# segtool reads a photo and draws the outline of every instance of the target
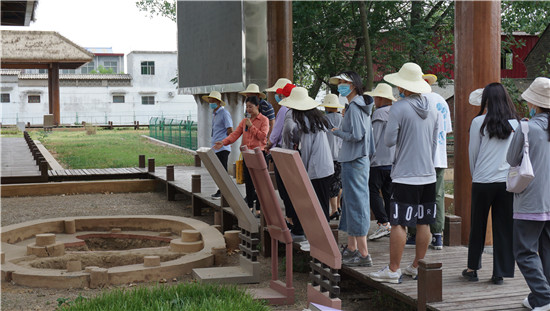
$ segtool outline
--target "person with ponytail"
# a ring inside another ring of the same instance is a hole
[[[472,178],[471,205],[471,222],[468,249],[467,269],[463,269],[462,276],[469,281],[479,281],[477,271],[482,268],[481,261],[485,243],[488,214],[490,209],[492,218],[493,250],[493,268],[491,282],[496,285],[503,284],[503,277],[514,277],[514,265],[512,243],[512,228],[513,224],[512,213],[513,194],[506,191],[506,178],[510,166],[506,161],[506,152],[512,140],[514,130],[518,125],[519,118],[510,96],[502,84],[495,82],[487,85],[482,91],[479,114],[472,120],[470,130],[469,153],[469,161]]]
[[[373,97],[364,94],[363,85],[360,77],[355,71],[344,71],[339,74],[330,78],[329,83],[338,86],[338,92],[349,101],[340,128],[332,128],[332,133],[336,136],[342,138],[342,145],[338,157],[338,162],[342,163],[341,177],[342,181],[342,212],[339,229],[348,234],[348,243],[342,252],[342,264],[349,266],[372,266],[372,259],[369,253],[367,243],[367,235],[370,225],[370,210],[368,180],[369,178],[370,158],[375,151],[371,120],[370,116],[374,105]]]
[[[523,304],[527,308],[535,310],[550,310],[550,196],[548,192],[550,188],[550,128],[549,124],[550,110],[550,78],[538,77],[521,96],[526,101],[530,111],[531,119],[528,123],[529,129],[528,135],[529,149],[529,156],[535,177],[523,192],[514,194],[513,205],[513,250],[515,260],[531,291],[528,297],[524,299]],[[518,166],[522,161],[523,154],[524,136],[520,127],[516,127],[507,155],[507,161],[512,166]]]

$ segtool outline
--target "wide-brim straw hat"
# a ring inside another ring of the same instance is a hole
[[[420,66],[414,63],[405,63],[397,73],[388,74],[384,76],[384,80],[394,85],[413,93],[431,93],[431,88],[429,84],[423,79],[423,74]]]
[[[321,106],[329,108],[344,108],[345,106],[341,104],[339,100],[337,95],[333,94],[329,94],[324,97],[324,99],[323,103]]]
[[[425,74],[424,76],[423,74],[423,79],[430,85],[432,85],[436,83],[437,81],[437,76],[433,74]]]
[[[256,94],[263,99],[267,98],[266,97],[266,95],[264,93],[260,92],[259,87],[257,84],[252,83],[247,86],[247,88],[243,91],[238,93],[244,96],[246,96],[246,94]]]
[[[339,80],[343,80],[349,82],[353,82],[351,78],[347,74],[343,73],[340,74],[336,76],[334,76],[329,79],[329,83],[333,85],[337,85],[339,84]]]
[[[469,103],[474,106],[481,106],[482,96],[484,89],[485,88],[479,88],[470,93],[469,99]]]
[[[279,105],[282,105],[292,109],[303,111],[309,110],[315,108],[320,104],[318,102],[308,96],[308,93],[306,89],[302,87],[296,87],[292,89],[289,97],[286,98],[279,102]]]
[[[275,92],[278,90],[276,89],[283,88],[288,84],[292,84],[292,83],[289,79],[283,78],[281,78],[277,80],[277,81],[273,86],[265,90],[267,92]]]
[[[385,83],[379,83],[373,91],[369,92],[367,92],[363,93],[372,97],[381,97],[389,99],[393,101],[396,101],[396,99],[393,95],[393,91],[391,86]]]
[[[209,95],[206,95],[202,96],[202,99],[206,101],[210,98],[218,100],[221,102],[221,105],[225,105],[225,102],[221,99],[221,95],[220,92],[216,91],[212,91]]]
[[[550,108],[550,79],[543,77],[537,77],[533,82],[528,88],[528,89],[523,92],[521,96],[523,99],[532,104],[544,108]]]

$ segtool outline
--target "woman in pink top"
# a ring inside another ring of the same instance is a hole
[[[259,112],[259,101],[257,97],[248,97],[246,100],[246,110],[248,117],[243,119],[232,133],[224,139],[215,143],[214,148],[219,149],[223,146],[233,144],[242,134],[242,139],[241,146],[247,146],[247,148],[251,150],[258,147],[263,151],[266,145],[267,139],[267,134],[269,130],[269,120]],[[257,199],[255,189],[245,162],[243,170],[246,189],[246,197],[248,206],[253,212],[254,203]],[[259,217],[260,206],[258,201],[256,205],[256,215]]]

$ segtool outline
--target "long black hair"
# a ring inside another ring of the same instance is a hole
[[[310,132],[315,133],[319,131],[324,131],[329,128],[329,123],[325,116],[324,112],[316,108],[313,108],[308,110],[302,111],[294,109],[292,111],[292,115],[293,119],[298,125],[299,130],[306,134]],[[309,129],[306,125],[305,121],[306,117],[309,121]]]
[[[347,71],[343,71],[338,74],[342,74],[346,75],[352,80],[352,84],[355,88],[357,95],[361,96],[365,99],[364,100],[367,105],[371,103],[372,102],[372,98],[370,96],[362,94],[364,93],[364,88],[362,80],[359,74],[354,71],[348,70]]]
[[[483,90],[480,110],[477,116],[481,116],[487,108],[487,113],[480,129],[480,133],[483,137],[485,128],[489,134],[489,138],[495,137],[499,139],[507,139],[512,132],[514,130],[508,121],[510,119],[520,120],[512,100],[510,96],[502,84],[495,82],[487,85]]]

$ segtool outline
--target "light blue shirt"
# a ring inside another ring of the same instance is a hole
[[[229,112],[222,107],[213,112],[212,123],[212,135],[211,144],[213,148],[215,142],[220,141],[227,137],[227,128],[233,128],[233,123]],[[228,146],[224,146],[218,150],[215,150],[216,153],[224,150],[231,151],[231,145],[226,145]]]

